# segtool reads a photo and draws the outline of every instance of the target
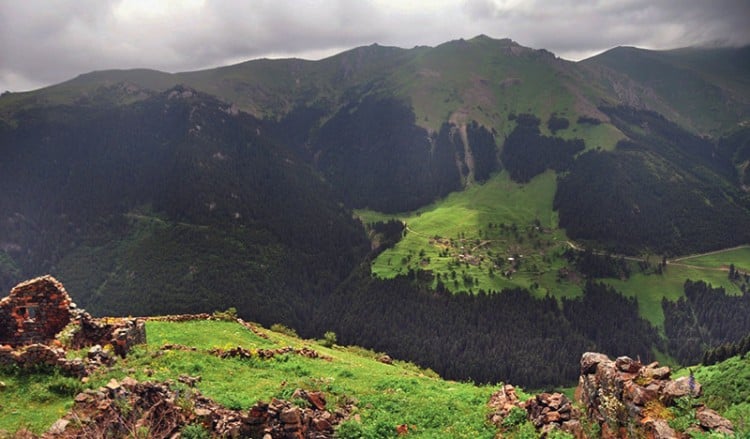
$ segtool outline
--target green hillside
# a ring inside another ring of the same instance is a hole
[[[244,325],[232,320],[209,320],[199,319],[180,322],[149,320],[146,325],[148,344],[135,346],[126,358],[117,360],[111,367],[100,367],[84,382],[47,370],[26,371],[4,368],[0,370],[0,434],[25,429],[37,434],[43,433],[72,407],[75,395],[87,389],[99,389],[114,380],[122,383],[127,376],[142,382],[160,382],[171,380],[170,387],[186,398],[196,391],[230,409],[247,410],[259,401],[267,402],[277,398],[305,404],[292,396],[296,389],[323,392],[329,411],[347,405],[354,407],[347,420],[336,427],[337,438],[373,438],[398,437],[397,428],[405,426],[410,437],[429,438],[497,438],[498,431],[488,420],[490,396],[499,386],[444,380],[429,370],[398,360],[382,361],[383,354],[353,346],[337,346],[331,333],[326,340],[307,340],[298,338],[287,328],[278,325],[269,330],[254,324]],[[678,371],[673,377],[687,376],[691,372],[703,387],[703,397],[692,401],[704,403],[732,421],[740,438],[748,432],[750,360],[746,355],[733,357],[712,366],[695,366]],[[539,437],[528,423],[510,430],[509,437]],[[662,414],[673,423],[692,421],[678,407]],[[249,355],[223,358],[216,352],[227,351],[240,348]],[[69,352],[68,358],[82,358],[87,350]],[[530,396],[516,387],[522,401]],[[267,354],[281,349],[289,352]],[[191,378],[195,384],[187,384],[186,377]],[[558,437],[572,437],[558,433]]]
[[[698,133],[717,137],[734,129],[750,120],[750,79],[750,48],[688,48],[664,51],[655,51],[629,47],[618,47],[586,60],[581,63],[588,66],[604,66],[624,75],[638,85],[652,91],[653,95],[649,98],[645,93],[640,103],[675,119],[685,127]],[[609,78],[610,84],[614,84],[614,80]]]
[[[273,398],[289,399],[296,388],[323,392],[330,405],[335,406],[348,400],[355,401],[357,421],[353,419],[339,427],[340,437],[396,437],[396,426],[407,424],[413,437],[493,438],[496,430],[486,422],[486,405],[494,387],[442,380],[433,372],[397,360],[391,365],[377,361],[381,354],[355,347],[325,346],[314,340],[306,340],[257,327],[254,333],[234,321],[196,321],[177,323],[151,321],[147,323],[148,345],[138,346],[125,360],[119,360],[112,369],[102,368],[85,385],[73,379],[53,375],[0,371],[0,380],[4,383],[0,393],[0,430],[13,431],[24,427],[41,434],[72,405],[73,395],[84,388],[99,388],[113,378],[121,381],[126,375],[141,381],[175,379],[181,375],[201,376],[196,388],[206,396],[229,408],[247,409],[260,400],[268,402]],[[258,349],[288,348],[309,348],[330,359],[313,359],[290,353],[263,360],[257,356]],[[212,349],[231,349],[239,346],[257,354],[252,357],[222,359],[210,353]],[[164,345],[179,345],[197,349],[166,349]],[[177,383],[178,390],[190,391],[186,385]]]

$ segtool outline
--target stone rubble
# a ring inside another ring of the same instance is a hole
[[[491,396],[488,405],[491,410],[489,420],[502,430],[504,422],[515,406],[526,411],[526,417],[544,437],[554,428],[568,432],[578,439],[587,437],[582,424],[598,424],[602,438],[632,437],[644,437],[652,439],[689,438],[688,433],[675,431],[663,416],[668,408],[674,406],[679,398],[700,396],[702,391],[700,384],[691,377],[682,377],[675,380],[670,380],[671,370],[656,363],[645,365],[628,357],[619,357],[613,361],[604,354],[590,352],[583,354],[580,362],[581,372],[576,398],[580,410],[564,395],[557,393],[542,393],[524,402],[520,401],[512,385],[505,385]],[[690,427],[699,432],[715,432],[733,435],[732,423],[702,404],[696,404],[694,408],[697,425]]]
[[[96,390],[88,390],[76,396],[74,405],[70,413],[56,422],[42,437],[47,438],[114,437],[130,437],[135,432],[140,432],[150,438],[175,438],[186,425],[200,424],[214,437],[234,437],[328,439],[334,437],[334,427],[347,418],[356,407],[349,403],[333,411],[326,408],[326,400],[323,393],[298,389],[292,394],[292,399],[304,402],[307,407],[301,407],[290,402],[273,398],[269,403],[259,402],[248,410],[231,410],[223,407],[203,396],[196,390],[183,391],[173,390],[169,383],[139,382],[126,376],[122,381],[112,380],[106,385]],[[200,377],[189,377],[194,381],[199,381]]]
[[[276,356],[290,353],[313,359],[322,359],[326,361],[333,361],[332,357],[320,353],[308,347],[304,347],[297,349],[290,347],[286,347],[274,349],[265,349],[249,350],[239,346],[228,350],[218,348],[210,350],[210,353],[223,359],[228,358],[248,358],[257,357],[264,360],[270,359]]]

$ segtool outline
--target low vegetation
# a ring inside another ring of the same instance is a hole
[[[0,430],[13,431],[24,427],[40,434],[71,407],[73,394],[84,388],[98,388],[113,378],[120,380],[126,376],[142,380],[175,380],[179,375],[200,376],[197,388],[206,396],[230,408],[247,409],[260,400],[267,401],[274,397],[289,399],[296,388],[323,391],[330,406],[352,400],[358,408],[351,419],[339,427],[339,435],[344,438],[375,437],[395,437],[397,426],[406,425],[413,437],[441,437],[492,438],[495,434],[494,428],[487,423],[485,406],[493,387],[441,380],[435,373],[401,361],[388,364],[377,361],[381,354],[355,347],[335,346],[335,335],[328,335],[324,344],[258,328],[262,337],[236,323],[227,321],[190,321],[181,323],[148,321],[147,326],[148,344],[136,347],[126,359],[118,361],[112,369],[98,371],[86,384],[54,374],[34,373],[6,370],[0,372],[0,406],[3,414],[0,418]],[[230,349],[238,346],[248,350],[309,347],[332,359],[313,359],[290,353],[263,360],[259,357],[222,359],[211,353],[211,349]],[[197,349],[161,349],[166,344],[185,346]]]

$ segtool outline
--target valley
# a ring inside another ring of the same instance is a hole
[[[580,354],[588,350],[685,365],[699,362],[704,351],[737,341],[750,331],[747,273],[750,269],[750,197],[746,188],[750,158],[750,98],[745,87],[746,66],[732,62],[747,49],[651,51],[621,47],[580,62],[566,61],[547,51],[484,35],[409,49],[374,45],[355,48],[319,61],[262,59],[201,71],[168,73],[145,69],[95,71],[40,90],[0,95],[0,186],[0,286],[6,290],[21,280],[50,272],[59,277],[94,315],[145,315],[210,312],[235,306],[242,318],[267,326],[281,324],[312,340],[332,330],[343,344],[361,345],[434,370],[443,378],[488,383],[504,381],[535,388],[573,384]],[[675,84],[658,82],[666,74]]]

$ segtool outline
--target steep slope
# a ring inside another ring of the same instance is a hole
[[[610,77],[606,81],[621,98],[636,99],[632,103],[664,114],[697,133],[717,137],[750,120],[750,47],[734,48],[688,48],[664,51],[655,51],[629,47],[618,47],[581,62],[582,65],[604,67],[624,75],[643,89],[640,96],[631,95],[635,89]]]
[[[560,213],[560,224],[572,238],[597,242],[621,253],[638,253],[648,249],[656,253],[669,255],[693,253],[744,244],[750,237],[747,232],[750,225],[750,199],[739,187],[732,162],[720,154],[715,144],[685,131],[656,113],[619,107],[604,109],[613,121],[631,140],[620,142],[614,151],[590,152],[579,157],[572,166],[569,174],[561,178],[554,204]]]
[[[5,277],[28,276],[52,270],[73,289],[82,292],[81,303],[95,313],[138,314],[197,311],[236,306],[249,316],[268,324],[278,321],[305,327],[305,302],[338,285],[368,249],[361,227],[335,201],[329,187],[284,147],[269,140],[263,123],[210,97],[186,88],[175,88],[129,105],[119,106],[60,106],[32,109],[16,114],[15,127],[6,126],[0,133],[0,145],[4,159],[0,167],[0,181],[5,193],[0,202],[4,260],[8,262]]]

